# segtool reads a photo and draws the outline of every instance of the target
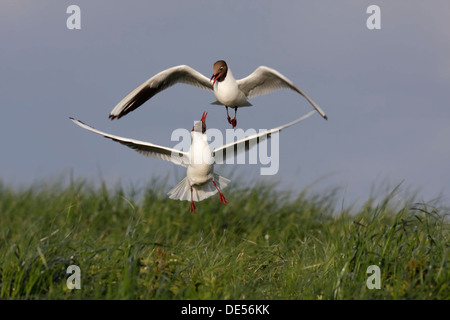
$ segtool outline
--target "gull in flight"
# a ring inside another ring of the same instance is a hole
[[[310,111],[309,113],[291,122],[270,130],[264,131],[211,150],[207,137],[205,120],[208,113],[203,113],[201,120],[195,123],[191,132],[192,142],[188,152],[182,152],[182,151],[150,143],[121,137],[113,135],[97,130],[82,122],[73,118],[69,118],[77,125],[85,129],[120,143],[132,149],[145,156],[152,158],[159,158],[183,166],[187,168],[186,177],[183,179],[172,189],[168,193],[169,198],[173,199],[190,201],[190,211],[195,212],[195,206],[194,201],[201,201],[210,197],[219,192],[220,202],[226,205],[227,201],[221,191],[229,184],[230,180],[214,173],[214,167],[215,159],[219,157],[224,160],[230,157],[235,157],[238,153],[246,151],[256,144],[270,137],[270,136],[311,116],[316,111]]]
[[[327,116],[321,108],[291,81],[279,72],[266,66],[261,66],[248,76],[242,79],[236,80],[226,62],[221,59],[213,64],[213,74],[210,79],[187,65],[176,66],[165,70],[152,77],[132,91],[119,102],[111,112],[109,116],[110,119],[118,119],[139,107],[156,94],[172,86],[177,83],[183,83],[195,86],[206,90],[213,91],[216,99],[212,104],[225,106],[227,113],[227,120],[234,128],[237,124],[236,115],[238,108],[252,106],[248,99],[284,88],[293,90],[303,96],[325,120]],[[235,109],[235,114],[232,120],[228,113],[228,107]]]

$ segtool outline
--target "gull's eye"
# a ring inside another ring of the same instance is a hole
[[[220,67],[220,70],[224,69],[222,68],[224,67]]]

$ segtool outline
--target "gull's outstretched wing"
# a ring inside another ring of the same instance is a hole
[[[157,145],[147,142],[140,141],[121,137],[105,133],[95,129],[84,123],[80,121],[73,118],[70,118],[74,123],[83,128],[90,131],[103,136],[112,140],[120,143],[132,149],[145,156],[152,158],[158,158],[175,163],[175,164],[187,167],[189,163],[189,157],[188,153],[173,149]]]
[[[246,77],[237,81],[240,90],[244,92],[248,98],[269,93],[279,89],[290,89],[300,94],[308,100],[308,101],[323,118],[327,119],[327,117],[322,109],[300,89],[296,86],[287,78],[276,70],[264,66],[260,66],[252,73]]]
[[[268,138],[270,138],[271,134],[278,132],[299,122],[308,118],[313,115],[316,111],[311,111],[303,116],[293,121],[273,129],[258,133],[235,142],[227,144],[213,150],[213,158],[225,161],[228,157],[237,156],[240,152],[247,151],[253,146]]]
[[[213,86],[207,77],[194,69],[186,65],[180,65],[165,70],[152,77],[132,91],[119,102],[111,112],[109,116],[110,119],[118,119],[134,110],[158,93],[172,86],[177,83],[183,83],[195,86],[207,90],[213,91]]]

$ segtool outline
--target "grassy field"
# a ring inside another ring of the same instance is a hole
[[[273,186],[240,187],[236,183],[223,191],[229,202],[225,207],[216,196],[198,203],[196,214],[189,213],[189,203],[170,200],[164,194],[167,188],[161,182],[155,182],[159,187],[125,191],[120,188],[93,187],[83,182],[72,182],[68,187],[57,184],[35,185],[17,190],[0,183],[0,299],[320,299],[450,299],[449,236],[448,209],[434,205],[417,203],[412,199],[400,207],[391,204],[396,189],[376,203],[372,198],[357,208],[335,210],[338,200],[335,192],[319,195],[306,190],[294,195],[278,190]],[[66,269],[71,265],[79,265],[81,289],[68,290]],[[371,274],[366,271],[372,264],[380,267],[380,289],[369,289],[366,283]]]

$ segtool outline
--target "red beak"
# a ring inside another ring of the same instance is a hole
[[[203,114],[201,120],[203,123],[205,121],[207,114],[207,112],[203,112]]]
[[[214,86],[214,85],[216,81],[220,75],[221,73],[216,74],[218,75],[214,75],[214,73],[210,79],[211,82],[214,78],[214,81],[212,85]]]

